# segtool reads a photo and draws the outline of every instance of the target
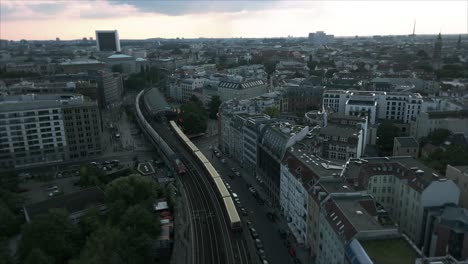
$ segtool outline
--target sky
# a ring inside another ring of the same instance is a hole
[[[452,1],[406,1],[402,0],[384,1],[379,0],[355,1],[350,0],[332,1],[309,0],[305,1],[285,0],[243,0],[196,0],[192,1],[174,0],[120,0],[116,1],[104,0],[58,0],[52,1],[44,0],[0,0],[0,39],[18,40],[22,39],[53,40],[57,37],[63,40],[78,39],[85,37],[95,37],[95,30],[118,30],[121,39],[141,39],[159,37],[165,38],[232,37],[306,37],[308,33],[321,30],[336,36],[351,36],[411,34],[416,19],[416,34],[449,34],[468,33],[468,0]]]

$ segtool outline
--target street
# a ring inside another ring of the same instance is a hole
[[[267,216],[270,209],[267,204],[261,206],[248,189],[248,184],[252,185],[261,194],[260,188],[254,180],[249,180],[248,172],[241,168],[227,157],[223,156],[226,160],[225,164],[221,163],[219,159],[214,156],[210,147],[215,145],[216,137],[205,137],[193,141],[204,154],[218,171],[225,182],[231,186],[233,192],[237,194],[243,207],[248,211],[248,216],[242,216],[243,222],[250,220],[257,232],[265,248],[265,253],[269,263],[278,264],[293,263],[293,259],[288,253],[285,240],[281,239],[278,233],[279,228],[285,230],[285,226],[278,222],[271,222]],[[242,177],[236,177],[232,179],[228,176],[232,174],[231,168],[234,167],[240,172]],[[248,229],[245,225],[245,232],[249,233]]]

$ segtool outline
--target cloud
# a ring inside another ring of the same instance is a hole
[[[258,10],[270,8],[277,2],[281,2],[278,0],[269,1],[265,0],[225,0],[227,1],[219,0],[194,0],[190,1],[184,0],[166,0],[144,1],[139,1],[119,0],[110,2],[115,5],[127,4],[135,7],[140,11],[146,13],[155,13],[179,16],[189,14],[198,14],[219,12],[224,13],[232,13],[246,11]]]

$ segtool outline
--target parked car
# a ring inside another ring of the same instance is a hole
[[[99,163],[97,162],[90,162],[91,167],[92,166],[96,166],[95,167],[99,165]]]
[[[253,194],[257,192],[256,191],[255,188],[251,187],[249,187],[249,191]]]
[[[58,190],[58,186],[56,185],[52,185],[48,186],[46,190],[49,191],[51,191]]]
[[[248,220],[247,222],[246,220],[246,223],[249,229],[253,227],[253,223],[252,222]]]
[[[221,158],[221,163],[225,164],[226,162],[227,161],[223,158],[222,160]]]
[[[262,249],[263,250],[264,248],[262,243],[260,239],[256,238],[258,239],[255,239],[255,244],[258,250]]]
[[[243,216],[247,216],[248,214],[245,208],[243,207],[240,208],[240,209]]]
[[[255,228],[251,227],[250,230],[250,232],[253,238],[256,239],[259,237],[257,232]]]

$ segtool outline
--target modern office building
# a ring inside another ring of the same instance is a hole
[[[91,101],[81,95],[71,94],[37,95],[32,94],[23,95],[5,96],[0,97],[0,167],[4,168],[19,167],[24,167],[35,164],[51,164],[61,162],[69,159],[84,158],[101,153],[100,124],[99,110],[95,101]]]
[[[96,42],[98,51],[110,51],[121,52],[120,43],[118,32],[117,30],[97,30],[96,33]]]

